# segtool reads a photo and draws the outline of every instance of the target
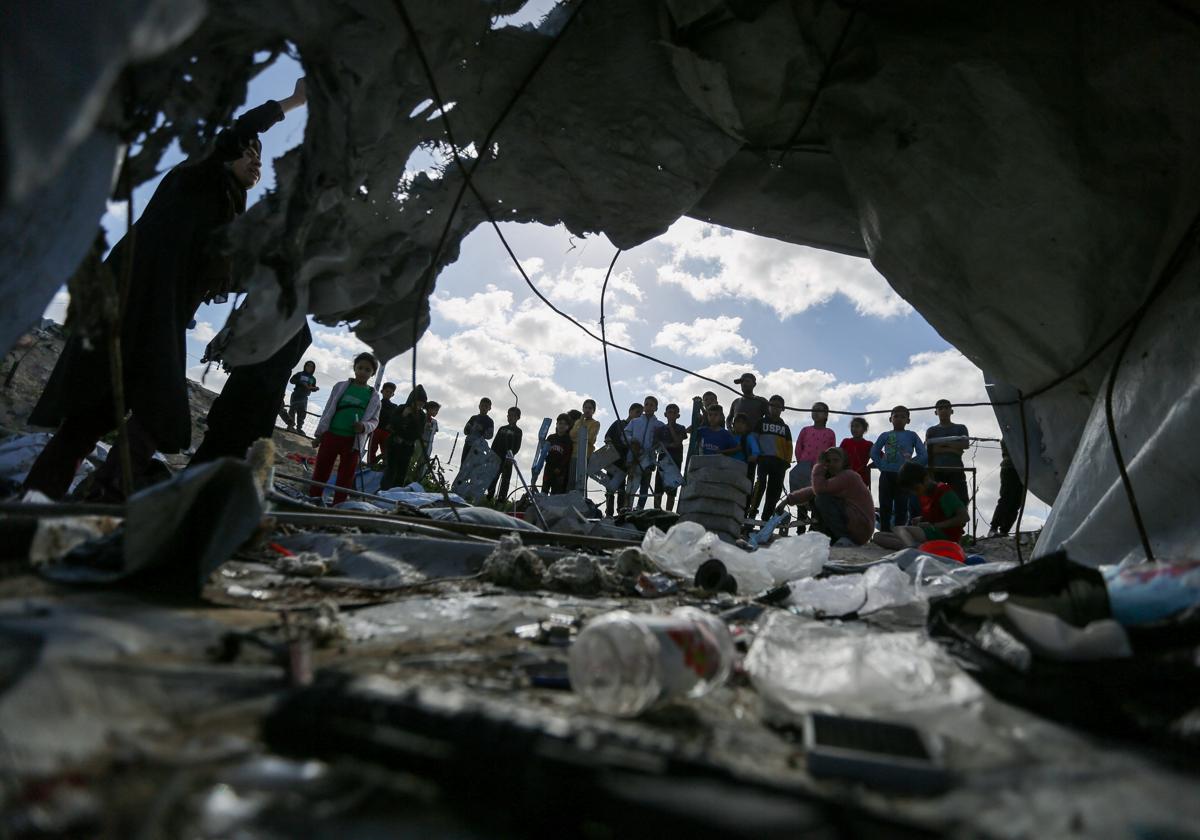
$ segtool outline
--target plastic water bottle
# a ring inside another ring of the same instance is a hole
[[[726,625],[717,617],[694,608],[681,608],[664,617],[619,611],[600,616],[587,624],[570,650],[569,673],[572,688],[600,712],[621,716],[634,716],[659,703],[673,698],[702,696],[723,683],[731,672],[735,655],[734,643]]]

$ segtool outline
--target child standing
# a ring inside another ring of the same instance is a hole
[[[903,526],[908,522],[908,494],[898,485],[898,474],[903,465],[914,460],[923,466],[927,462],[927,452],[919,435],[906,429],[910,419],[909,409],[902,405],[897,405],[892,410],[889,418],[893,426],[892,430],[881,435],[871,449],[871,458],[879,470],[879,519],[881,532],[889,532],[894,525]]]
[[[937,481],[947,483],[954,489],[960,500],[966,503],[970,497],[967,486],[962,454],[969,447],[968,428],[963,424],[952,422],[953,404],[947,399],[939,399],[935,404],[935,412],[939,423],[926,429],[925,442],[929,455],[929,464],[934,470],[933,476]]]
[[[679,422],[680,410],[677,404],[671,403],[666,406],[664,413],[666,423],[658,430],[658,442],[662,443],[667,454],[674,462],[676,467],[682,471],[683,465],[683,442],[688,436],[688,430]],[[660,468],[656,470],[654,489],[654,508],[659,509],[672,510],[678,488],[665,489]],[[666,496],[666,507],[662,508],[661,504],[664,492]]]
[[[381,400],[378,426],[371,436],[368,454],[368,464],[374,468],[386,453],[386,442],[391,433],[390,430],[393,414],[397,407],[392,401],[396,388],[395,383],[385,383],[381,389]]]
[[[719,405],[712,405],[706,409],[707,425],[699,430],[701,455],[711,455],[722,454],[731,456],[740,449],[737,438],[730,432],[724,428],[724,413]]]
[[[854,417],[850,424],[851,437],[843,439],[839,447],[847,453],[848,468],[858,473],[866,487],[870,488],[870,477],[869,466],[872,447],[872,443],[864,437],[869,428],[868,422],[862,417]]]
[[[745,412],[737,412],[733,419],[733,431],[737,444],[736,451],[730,454],[734,459],[742,461],[747,464],[747,475],[752,479],[757,467],[761,453],[756,432],[752,431],[751,420]],[[748,517],[753,503],[754,493],[752,486],[746,497],[744,512]]]
[[[433,401],[428,401],[425,408],[426,420],[424,429],[421,438],[421,447],[419,452],[414,458],[413,480],[422,481],[425,477],[428,470],[433,448],[433,442],[439,428],[436,417],[440,410],[440,403]]]
[[[596,410],[596,402],[589,398],[582,403],[582,413],[579,419],[575,420],[571,427],[570,434],[575,455],[572,459],[569,471],[569,486],[574,487],[578,486],[576,474],[579,448],[586,445],[587,458],[591,457],[595,450],[595,444],[599,434],[600,422],[592,418]],[[581,444],[581,434],[583,439]]]
[[[768,414],[760,420],[757,433],[761,454],[758,462],[756,492],[763,492],[761,517],[764,521],[772,516],[783,489],[785,475],[792,456],[793,447],[791,430],[782,418],[785,402],[781,395],[773,395],[768,402]]]
[[[522,432],[517,423],[521,416],[520,408],[515,406],[507,411],[507,424],[498,430],[492,445],[493,450],[501,459],[501,468],[488,488],[486,496],[490,500],[495,498],[495,492],[498,483],[501,502],[507,500],[513,464],[508,458],[509,454],[515,455],[520,449],[522,438]]]
[[[625,437],[625,433],[628,423],[641,416],[643,409],[642,404],[634,402],[630,405],[626,420],[616,419],[606,431],[604,440],[606,444],[612,445],[619,454],[621,459],[621,468],[628,471],[629,447]],[[627,496],[623,484],[620,489],[615,492],[606,492],[605,499],[606,517],[612,517],[614,512],[614,496],[616,501],[616,510],[623,510],[627,505]]]
[[[836,436],[832,429],[827,428],[828,416],[828,406],[823,402],[818,401],[813,404],[811,411],[812,425],[802,428],[797,438],[795,450],[796,464],[792,469],[789,480],[789,488],[792,492],[810,485],[813,466],[819,461],[821,454],[826,450],[836,446]]]
[[[557,416],[555,433],[546,438],[547,447],[543,475],[542,492],[546,494],[566,493],[569,468],[572,452],[572,446],[570,436],[571,422],[568,414],[564,413]]]
[[[290,382],[294,387],[289,403],[289,410],[287,420],[288,429],[303,434],[303,425],[306,419],[308,399],[310,394],[320,390],[316,383],[315,373],[316,367],[315,362],[309,361],[303,365],[302,371],[295,374],[291,377]]]
[[[460,467],[464,464],[471,451],[476,448],[478,440],[490,440],[494,433],[494,420],[488,415],[492,406],[492,401],[486,397],[479,400],[479,413],[468,420],[464,427],[463,433],[465,438],[460,463]]]
[[[409,395],[404,405],[393,413],[389,430],[390,435],[386,447],[385,468],[379,488],[383,490],[407,483],[410,465],[414,451],[426,424],[425,408],[427,403],[426,393],[422,385],[417,385]]]
[[[318,450],[312,480],[323,483],[327,482],[337,461],[337,486],[347,488],[352,486],[359,458],[365,447],[365,442],[377,426],[380,401],[379,395],[368,382],[379,366],[371,353],[362,353],[354,359],[353,377],[335,385],[326,404],[314,435],[314,445]],[[309,492],[310,497],[322,499],[325,487],[312,486]],[[332,503],[336,505],[348,498],[345,493],[335,492]]]
[[[626,427],[625,436],[631,450],[631,465],[626,493],[631,494],[636,480],[638,492],[637,510],[644,509],[649,494],[652,476],[655,470],[656,458],[654,451],[660,430],[664,424],[655,415],[658,405],[657,397],[647,395],[643,401],[643,410],[640,417],[631,420]]]

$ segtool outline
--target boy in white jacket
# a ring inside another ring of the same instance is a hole
[[[351,488],[360,456],[378,423],[381,400],[379,394],[368,382],[378,369],[378,363],[371,353],[362,353],[354,359],[353,378],[340,382],[334,386],[328,398],[314,435],[314,445],[318,450],[313,473],[314,481],[327,483],[332,472],[335,460],[338,461],[336,486]],[[309,491],[310,497],[321,498],[325,488],[314,486]],[[335,506],[348,498],[345,493],[335,492],[332,502]]]

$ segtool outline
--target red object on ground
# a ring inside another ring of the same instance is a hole
[[[964,550],[958,543],[948,540],[932,540],[924,543],[919,546],[919,550],[922,552],[939,556],[965,564],[966,560],[966,555]]]
[[[267,546],[283,556],[294,556],[294,552],[274,542],[270,542]]]

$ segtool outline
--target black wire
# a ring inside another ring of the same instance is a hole
[[[1018,399],[1020,422],[1023,446],[1024,466],[1023,489],[1021,501],[1016,522],[1014,535],[1016,552],[1019,564],[1024,565],[1024,560],[1021,545],[1021,524],[1028,494],[1028,485],[1030,470],[1030,463],[1028,434],[1025,416],[1025,399],[1022,392],[1018,389]]]
[[[605,375],[609,396],[614,409],[614,417],[618,422],[621,418],[621,413],[618,407],[613,390],[609,366],[608,345],[606,338],[605,311],[605,300],[607,288],[612,272],[618,258],[622,252],[620,248],[616,250],[605,275],[600,296],[600,324]]]
[[[464,175],[464,182],[457,194],[449,212],[430,263],[423,276],[417,305],[426,298],[438,267],[449,233],[475,169],[481,164],[487,154],[496,131],[509,114],[526,89],[570,27],[587,0],[579,0],[559,31],[513,93],[506,105],[487,133],[469,172],[464,167],[459,157],[457,145],[454,141],[445,105],[415,27],[407,12],[403,0],[394,0],[396,8],[405,26],[426,76],[457,164]],[[417,345],[420,333],[420,314],[414,316],[412,336],[412,382],[415,389],[417,380]]]
[[[829,58],[824,65],[806,109],[797,127],[786,144],[778,159],[779,163],[792,152],[811,116],[814,111],[820,96],[828,80],[829,75],[837,60],[849,31],[857,15],[858,9],[857,5],[851,8],[848,14],[832,50]]]

